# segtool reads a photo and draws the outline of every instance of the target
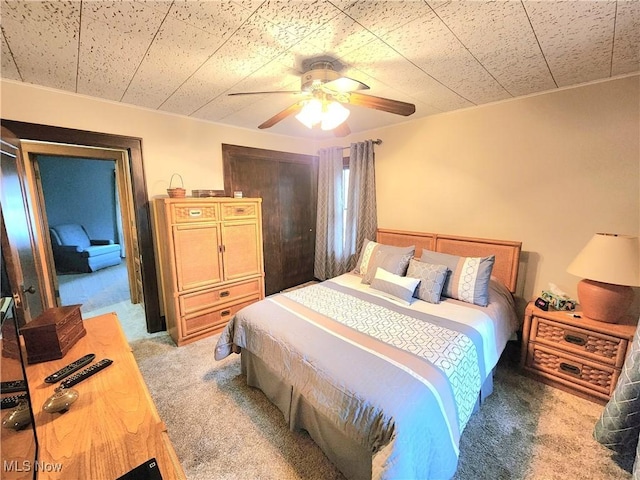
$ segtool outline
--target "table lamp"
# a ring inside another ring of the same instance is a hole
[[[577,285],[578,299],[585,317],[608,323],[617,323],[627,312],[633,300],[634,294],[632,287],[640,285],[640,259],[638,238],[633,236],[602,233],[596,233],[568,267],[567,271],[572,274],[583,278]]]

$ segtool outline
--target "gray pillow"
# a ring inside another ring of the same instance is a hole
[[[446,266],[450,270],[444,285],[442,295],[447,297],[482,306],[487,306],[489,301],[489,284],[495,259],[494,255],[483,257],[464,257],[431,251],[423,250],[421,261],[427,263]]]
[[[418,298],[427,302],[436,304],[440,302],[442,291],[447,278],[448,268],[443,265],[436,265],[411,259],[407,271],[407,277],[420,278],[420,283],[414,295]]]
[[[353,272],[363,276],[363,282],[369,284],[374,275],[378,266],[381,266],[390,272],[399,275],[405,275],[409,260],[413,257],[415,250],[415,246],[403,247],[399,247],[381,244],[366,239],[360,253],[359,259]],[[384,256],[377,256],[381,251]],[[392,258],[391,255],[398,255]],[[364,278],[367,278],[366,282]]]

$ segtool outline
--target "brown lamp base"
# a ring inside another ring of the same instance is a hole
[[[629,286],[623,286],[583,279],[578,283],[577,287],[578,299],[582,309],[583,314],[588,318],[608,323],[617,323],[627,312],[633,300],[634,294],[633,289]]]

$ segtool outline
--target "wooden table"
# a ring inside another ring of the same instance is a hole
[[[166,431],[166,427],[160,418],[115,314],[111,313],[84,320],[87,335],[78,341],[62,359],[27,366],[26,371],[36,428],[39,452],[38,459],[38,479],[79,479],[114,480],[151,458],[156,458],[163,480],[184,479],[184,474]],[[77,400],[65,413],[46,413],[41,407],[59,384],[44,384],[44,378],[87,353],[96,353],[94,363],[104,358],[113,359],[113,364],[72,387],[80,393]]]

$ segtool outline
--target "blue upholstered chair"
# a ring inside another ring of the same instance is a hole
[[[91,240],[84,227],[78,224],[64,224],[50,227],[50,233],[56,269],[60,272],[92,272],[110,266],[116,265],[121,262],[120,245],[115,243],[111,240]]]

